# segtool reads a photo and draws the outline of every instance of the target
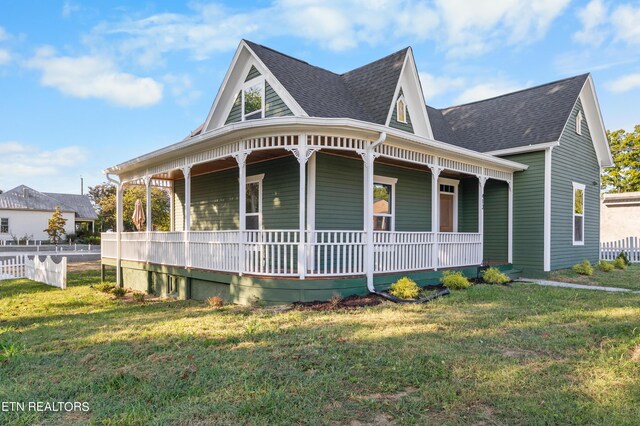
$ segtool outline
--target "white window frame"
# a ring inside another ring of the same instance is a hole
[[[576,118],[576,128],[575,130],[576,134],[581,135],[582,135],[582,130],[583,116],[582,111],[578,111]]]
[[[259,184],[259,192],[258,213],[247,213],[245,208],[245,225],[246,223],[246,218],[250,216],[258,216],[258,231],[263,229],[262,219],[263,205],[263,181],[265,174],[257,174],[259,175],[246,176],[246,185],[257,183]]]
[[[407,105],[404,96],[400,96],[397,101],[396,104],[396,120],[401,123],[407,124]],[[404,119],[402,120],[400,119],[401,113],[400,115],[401,109],[401,101],[402,103],[402,115]]]
[[[442,194],[453,196],[453,233],[458,232],[458,214],[459,180],[447,178],[438,178],[438,197]],[[443,192],[439,189],[441,185],[448,185],[454,187],[454,193],[447,192]],[[440,216],[438,223],[440,224],[442,219]],[[438,211],[437,215],[440,215],[440,211]],[[441,232],[439,228],[437,232]]]
[[[397,178],[374,175],[374,179],[373,184],[378,184],[387,185],[391,186],[391,202],[390,209],[391,213],[387,214],[377,214],[373,213],[374,201],[372,198],[371,203],[372,214],[373,218],[377,217],[388,217],[390,220],[390,224],[389,231],[375,231],[378,232],[395,232],[395,207],[396,193],[395,186],[398,180]]]
[[[254,78],[244,83],[241,88],[241,121],[246,121],[245,108],[245,90],[260,84],[261,96],[261,109],[253,112],[247,115],[252,115],[256,114],[260,111],[260,118],[265,118],[265,81],[266,83],[265,77],[261,75]]]
[[[572,241],[574,246],[583,246],[585,243],[585,233],[586,193],[586,185],[574,182],[572,182],[572,202],[571,206],[572,216]],[[575,198],[576,190],[583,190],[583,211],[582,215],[576,214],[575,211]],[[582,216],[582,241],[575,241],[575,216]]]
[[[9,234],[9,227],[10,223],[9,218],[0,218],[0,233],[4,233]],[[7,230],[6,232],[1,232],[2,221],[3,221],[6,220],[7,226],[6,224]]]

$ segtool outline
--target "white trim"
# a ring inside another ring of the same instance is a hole
[[[373,196],[370,201],[371,203],[372,213],[373,219],[377,216],[390,218],[390,227],[389,231],[391,232],[395,231],[395,213],[396,191],[395,186],[398,180],[397,178],[388,177],[384,176],[374,175],[373,180],[373,185],[378,184],[387,185],[391,186],[391,198],[390,213],[386,214],[376,214],[373,210]]]
[[[400,123],[407,124],[407,107],[406,102],[403,95],[402,95],[397,99],[396,104],[396,120]],[[403,120],[400,119],[401,113],[402,112],[402,114]],[[400,104],[402,101],[402,110]]]
[[[459,180],[447,178],[439,178],[437,192],[438,190],[438,197],[443,194],[453,196],[453,232],[458,232],[458,213],[459,191]],[[441,192],[440,185],[448,185],[454,187],[454,193]],[[439,228],[441,223],[441,216],[438,221]],[[439,216],[441,212],[439,210],[438,214]],[[442,232],[440,229],[436,232]]]
[[[543,229],[544,245],[543,243],[544,253],[543,263],[544,265],[543,269],[546,273],[551,270],[551,175],[552,169],[551,165],[552,159],[552,153],[553,147],[550,147],[545,150],[545,163],[544,186],[544,208]]]
[[[316,208],[316,186],[317,152],[314,152],[310,157],[307,163],[307,202],[306,213],[307,219],[306,223],[307,235],[311,238],[315,230]],[[311,266],[315,264],[315,251],[310,247],[311,239],[308,240],[309,246],[306,252],[308,261],[307,265]]]
[[[513,179],[511,181],[507,182],[508,186],[508,263],[513,263],[513,188],[514,184]]]
[[[486,152],[485,154],[496,156],[515,154],[533,152],[538,151],[542,151],[548,148],[553,147],[559,146],[559,141],[554,141],[552,142],[543,143],[537,144],[524,146],[492,151]]]
[[[582,128],[583,116],[582,111],[579,110],[577,114],[576,113],[575,133],[579,135],[582,135]]]
[[[585,233],[586,199],[586,186],[587,185],[575,182],[572,182],[572,203],[571,207],[572,211],[572,246],[583,246],[585,243]],[[576,190],[583,190],[583,211],[582,215],[576,214],[575,211],[575,196]],[[582,216],[582,241],[575,241],[575,216]]]
[[[262,218],[263,212],[263,181],[265,174],[261,174],[248,176],[246,178],[245,186],[254,183],[258,183],[259,192],[258,196],[259,198],[258,209],[258,213],[247,213],[245,208],[245,230],[246,228],[246,217],[251,216],[258,216],[258,230],[263,230],[263,222]]]

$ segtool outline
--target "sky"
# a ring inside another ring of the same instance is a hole
[[[500,0],[475,1],[451,0],[301,0],[190,2],[141,1],[137,2],[3,0],[0,4],[0,190],[8,190],[22,183],[41,191],[79,193],[81,175],[87,188],[105,181],[103,169],[181,140],[205,119],[241,39],[246,38],[340,74],[411,45],[427,102],[438,108],[474,101],[588,72],[593,74],[606,128],[631,130],[640,120],[640,1]]]

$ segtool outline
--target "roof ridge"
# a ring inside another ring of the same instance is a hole
[[[488,101],[500,98],[505,97],[524,92],[536,89],[566,81],[588,76],[591,73],[582,74],[557,80],[522,89],[511,92],[506,93],[488,98],[466,103],[454,105],[447,107],[438,109],[441,111],[444,111],[455,108],[471,105]]]
[[[410,48],[410,46],[408,46],[404,48],[392,53],[363,65],[353,69],[340,74],[339,73],[340,77],[344,77],[347,74],[354,72],[371,65],[384,60],[401,52],[405,52],[406,55],[406,53]]]
[[[256,45],[262,48],[285,57],[296,61],[308,66],[322,70],[328,72],[337,76],[341,75],[322,67],[315,65],[309,63],[305,61],[290,55],[274,49],[270,47],[257,43],[251,41],[246,39],[242,40],[250,44]]]

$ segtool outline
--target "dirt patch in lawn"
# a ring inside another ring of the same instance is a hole
[[[637,344],[630,352],[631,357],[632,361],[636,362],[640,362],[640,344]]]
[[[385,299],[378,295],[374,294],[370,294],[365,296],[352,295],[342,299],[336,298],[329,301],[297,302],[293,304],[296,309],[318,311],[328,311],[346,309],[355,309],[368,306],[375,306],[381,304]]]
[[[100,270],[101,260],[93,260],[95,261],[72,262],[67,262],[67,271],[73,273],[73,272],[90,271],[96,271]]]

